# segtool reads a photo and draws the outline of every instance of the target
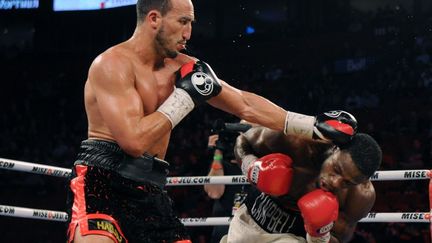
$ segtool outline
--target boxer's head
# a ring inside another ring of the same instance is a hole
[[[348,144],[344,146],[341,146],[341,151],[350,154],[353,161],[359,170],[368,178],[373,175],[375,171],[379,168],[382,160],[382,152],[378,144],[372,137],[368,135],[363,133],[359,133],[354,136],[352,141]]]
[[[137,24],[138,26],[145,23],[154,31],[155,35],[154,44],[155,48],[160,55],[164,57],[174,58],[178,55],[179,51],[185,49],[187,41],[190,39],[192,30],[192,23],[194,20],[194,8],[191,0],[138,0],[137,5]]]
[[[159,12],[162,16],[165,16],[172,8],[172,1],[170,0],[138,0],[136,4],[137,21],[138,23],[142,23],[145,19],[146,16],[150,11],[155,10]]]
[[[334,150],[333,154],[326,159],[321,168],[320,177],[318,182],[320,187],[326,190],[333,191],[337,189],[359,184],[369,179],[380,166],[382,158],[382,152],[376,141],[369,135],[362,133],[358,133],[353,138],[351,142]]]

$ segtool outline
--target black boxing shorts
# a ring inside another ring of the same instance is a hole
[[[254,188],[251,188],[245,201],[248,212],[257,224],[264,230],[270,233],[290,233],[299,236],[304,237],[306,234],[304,227],[304,221],[299,211],[297,210],[287,208],[282,205],[274,198],[261,192]]]
[[[82,142],[78,156],[74,166],[70,184],[68,201],[69,215],[68,242],[73,242],[76,228],[79,227],[81,235],[102,235],[108,237],[117,243],[129,242],[156,243],[190,242],[184,226],[173,212],[173,202],[163,189],[166,179],[168,163],[151,156],[145,155],[138,158],[133,158],[124,153],[116,143],[98,140],[87,140]]]

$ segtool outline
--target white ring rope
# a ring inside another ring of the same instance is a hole
[[[33,163],[2,158],[0,158],[0,169],[5,169],[9,170],[26,172],[61,177],[68,177],[72,170],[64,168]],[[167,186],[201,185],[210,184],[244,185],[249,184],[245,176],[240,175],[238,176],[207,176],[185,177],[167,177]],[[406,180],[413,180],[430,179],[428,175],[429,170],[393,170],[391,171],[377,171],[370,179],[373,181]]]
[[[61,177],[68,177],[71,173],[70,169],[27,162],[8,159],[0,158],[0,169],[5,169],[9,170],[26,172]],[[67,221],[68,216],[65,212],[40,209],[36,209],[3,205],[0,205],[0,216],[4,216],[39,219],[53,221],[59,221],[63,222]],[[392,213],[377,213],[372,212],[358,222],[370,223],[391,222],[420,223],[431,223],[430,212],[414,212]],[[197,185],[212,184],[249,184],[245,176],[201,176],[199,177],[167,177],[167,186]],[[395,170],[393,171],[377,171],[370,179],[376,181],[399,180],[410,180],[429,179],[429,170]],[[202,218],[182,218],[180,219],[185,226],[203,226],[230,225],[231,217],[204,217]]]
[[[0,169],[4,169],[16,171],[26,172],[38,174],[48,175],[62,177],[67,177],[71,174],[71,169],[69,169],[58,167],[45,165],[21,161],[2,158],[0,158]]]
[[[4,216],[39,219],[42,220],[66,222],[68,218],[67,212],[54,211],[42,209],[36,209],[3,205],[0,205],[0,216]],[[358,222],[365,223],[384,223],[388,222],[407,223],[431,223],[430,212],[414,212],[392,213],[376,213],[372,212]],[[206,226],[229,225],[231,218],[229,217],[205,217],[201,218],[180,218],[181,222],[186,226]]]

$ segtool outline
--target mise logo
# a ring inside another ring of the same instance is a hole
[[[232,183],[247,183],[248,181],[246,177],[244,176],[235,176],[233,177],[232,178]]]
[[[427,171],[408,171],[404,173],[404,178],[428,178],[427,175]]]
[[[68,172],[55,169],[48,168],[44,168],[36,166],[33,166],[32,170],[31,171],[39,174],[43,174],[47,175],[63,177],[67,177],[71,174]]]
[[[44,210],[34,210],[33,213],[33,217],[43,218],[57,220],[65,221],[69,218],[68,217],[66,213],[57,212],[53,212]]]
[[[421,219],[419,220],[423,219],[430,220],[430,213],[402,213],[401,219]]]

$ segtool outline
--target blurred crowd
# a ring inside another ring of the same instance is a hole
[[[420,23],[402,9],[382,9],[374,13],[353,14],[350,23],[345,31],[328,34],[317,33],[302,37],[258,44],[249,39],[243,42],[274,54],[281,51],[284,55],[267,58],[256,57],[253,48],[238,48],[236,52],[225,51],[220,58],[212,56],[211,47],[201,44],[200,57],[206,61],[206,55],[220,77],[236,87],[263,95],[286,109],[312,115],[326,110],[343,109],[355,114],[359,122],[359,130],[371,134],[380,144],[383,150],[383,162],[380,170],[430,169],[432,159],[432,16],[426,16]],[[61,55],[54,53],[22,52],[16,55],[1,57],[3,87],[0,92],[1,111],[0,122],[0,157],[70,168],[74,160],[80,141],[86,138],[87,121],[84,110],[82,89],[92,57],[77,55]],[[228,122],[237,121],[234,117],[208,106],[200,106],[174,130],[166,158],[171,164],[170,176],[202,176],[207,175],[212,154],[207,150],[207,140],[214,120],[221,118]],[[65,211],[66,179],[0,170],[0,204]],[[377,199],[373,212],[429,212],[428,181],[392,181],[388,182],[374,182],[377,192]],[[431,242],[428,224],[377,223],[359,223],[352,242]],[[62,223],[0,217],[0,225],[4,242],[51,242],[64,241],[66,227]],[[200,186],[166,188],[176,203],[176,209],[180,217],[208,217],[213,203]],[[208,242],[212,227],[189,227],[194,242],[201,243]],[[285,48],[292,50],[287,53],[281,50]]]

